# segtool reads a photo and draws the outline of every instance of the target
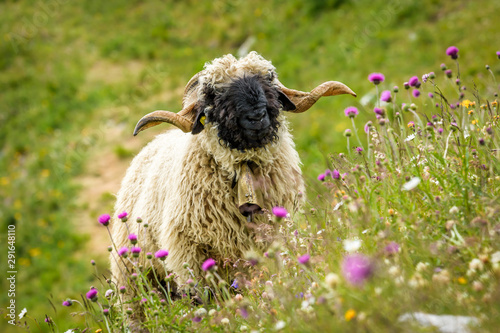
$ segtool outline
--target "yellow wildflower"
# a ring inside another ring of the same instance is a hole
[[[469,110],[468,113],[469,115],[473,115],[474,114],[474,110]]]
[[[471,121],[472,126],[473,125],[476,125],[478,122],[479,121],[475,119]]]
[[[462,284],[466,284],[467,282],[467,281],[464,277],[460,277],[457,279],[458,283]]]
[[[20,266],[30,266],[31,262],[30,259],[26,258],[20,258],[18,262]]]
[[[28,251],[28,252],[31,257],[36,257],[40,255],[41,253],[41,252],[40,248],[33,248]]]
[[[10,182],[8,177],[1,177],[0,180],[0,185],[5,186],[9,184]]]
[[[461,105],[467,108],[472,107],[470,106],[475,106],[475,102],[471,101],[467,99],[463,101],[462,101]]]
[[[44,169],[40,172],[42,173],[40,174],[42,178],[46,178],[50,176],[50,170],[46,169]]]
[[[496,107],[498,104],[497,100],[496,100],[492,102],[491,105],[491,106]]]
[[[356,311],[354,309],[350,309],[346,311],[345,316],[345,320],[348,321],[352,320],[356,315]]]

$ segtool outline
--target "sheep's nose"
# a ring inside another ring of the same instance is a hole
[[[247,119],[251,121],[260,121],[265,118],[266,112],[264,111],[257,111],[248,115],[247,114]]]

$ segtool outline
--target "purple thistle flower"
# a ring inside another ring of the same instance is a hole
[[[448,78],[451,78],[452,76],[452,71],[451,69],[447,69],[446,71],[445,69],[445,73]]]
[[[51,318],[47,316],[46,316],[44,320],[47,324],[52,324],[53,322]]]
[[[368,80],[374,84],[377,85],[385,80],[385,78],[383,74],[379,73],[372,73],[368,76]]]
[[[132,246],[131,251],[133,257],[138,257],[141,251],[141,248],[139,247],[133,247]]]
[[[69,299],[68,299],[64,301],[63,300],[62,305],[67,307],[72,306],[73,302]]]
[[[444,71],[448,68],[447,67],[443,62],[440,66],[441,70]]]
[[[128,237],[128,239],[132,242],[130,243],[135,244],[137,243],[137,239],[138,239],[136,234],[131,233]]]
[[[384,90],[381,94],[380,100],[386,102],[390,102],[392,99],[391,92],[388,90]]]
[[[209,257],[202,265],[202,270],[204,271],[208,271],[215,267],[216,263],[214,259],[210,258]]]
[[[147,303],[148,300],[146,298],[142,298],[140,302],[142,304]]]
[[[192,321],[197,323],[201,322],[202,318],[199,316],[195,316],[192,320]]]
[[[371,263],[369,259],[365,256],[360,254],[353,254],[345,257],[342,264],[342,271],[344,276],[347,281],[354,285],[362,285],[366,279],[367,279],[371,276],[373,272],[373,268]]]
[[[399,244],[398,244],[395,242],[390,242],[384,249],[387,254],[391,255],[396,253],[399,252],[400,248]]]
[[[323,182],[325,180],[326,176],[323,172],[322,174],[319,174],[317,178],[318,180]]]
[[[160,249],[162,250],[160,250],[155,253],[155,257],[163,261],[164,261],[169,254],[170,253],[166,250]]]
[[[409,85],[413,87],[415,87],[419,81],[418,77],[416,76],[414,76],[410,78],[408,82]]]
[[[359,114],[359,112],[357,108],[352,106],[348,107],[344,110],[345,115],[350,118],[354,118],[355,116]]]
[[[340,177],[340,172],[337,170],[333,170],[332,175],[333,179],[339,179]]]
[[[500,51],[497,51],[496,54],[498,58],[499,60],[500,58]]]
[[[456,59],[458,58],[458,54],[459,50],[458,48],[454,46],[449,46],[446,51],[446,55],[450,56],[452,59]]]
[[[331,172],[332,174],[331,170],[327,169],[325,171],[325,176],[331,176]]]
[[[277,207],[273,207],[272,210],[273,215],[274,215],[279,218],[283,218],[287,216],[288,213],[286,209],[282,207],[276,206]]]
[[[367,133],[368,134],[373,123],[371,122],[373,121],[369,121],[365,124],[364,129],[365,133]]]
[[[86,294],[86,298],[94,302],[97,300],[98,289],[92,288]]]
[[[434,94],[430,92],[429,91],[428,95],[430,98],[434,98]]]
[[[416,98],[420,96],[420,91],[418,89],[414,89],[412,92],[412,95]]]
[[[110,225],[109,224],[110,219],[110,215],[108,214],[104,214],[100,216],[99,215],[98,221],[101,225],[106,226]]]
[[[128,255],[128,249],[127,247],[123,247],[119,249],[117,253],[118,253],[118,255],[126,258]]]
[[[393,88],[393,92],[396,93],[400,92],[399,91],[399,87],[398,86],[394,86]]]
[[[385,111],[383,109],[376,107],[374,109],[374,113],[378,115],[383,116],[385,115]]]
[[[124,211],[122,213],[118,214],[118,218],[121,219],[122,219],[128,216],[128,213]]]
[[[403,84],[405,89],[408,90],[410,88],[410,84],[408,82],[404,82],[404,84]]]
[[[355,149],[358,154],[361,154],[363,150],[363,148],[361,147],[356,147]]]
[[[303,255],[298,258],[298,262],[301,264],[305,265],[308,264],[309,260],[310,260],[310,256],[309,254],[305,254]]]
[[[248,314],[249,316],[246,306],[245,308],[244,306],[240,308],[240,314],[243,318],[247,319],[245,318],[248,318]]]

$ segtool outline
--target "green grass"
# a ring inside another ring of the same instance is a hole
[[[106,136],[119,126],[128,129],[122,133],[124,141],[141,115],[156,109],[179,110],[183,84],[208,61],[225,53],[234,53],[249,36],[256,36],[253,48],[274,62],[283,83],[292,88],[307,90],[326,80],[338,80],[347,84],[362,97],[375,91],[365,80],[369,73],[381,70],[386,76],[385,88],[400,85],[411,76],[431,71],[439,72],[439,63],[448,62],[443,52],[449,44],[459,46],[462,77],[469,97],[475,83],[483,98],[490,98],[495,88],[484,66],[488,62],[496,75],[500,72],[494,53],[499,25],[494,16],[500,5],[492,1],[461,2],[413,1],[395,2],[345,1],[283,2],[261,0],[250,2],[229,1],[197,2],[137,2],[110,1],[103,3],[5,1],[0,4],[0,71],[0,98],[2,105],[0,116],[0,219],[3,230],[15,223],[18,273],[17,298],[18,311],[26,306],[32,316],[39,319],[48,312],[64,327],[72,327],[67,310],[60,307],[61,300],[84,290],[95,281],[84,250],[89,237],[76,231],[76,213],[84,203],[77,202],[79,187],[74,178],[85,172],[89,156],[99,149],[126,158],[131,154],[123,145],[105,146]],[[308,113],[290,116],[298,150],[304,163],[303,171],[310,183],[309,197],[314,199],[316,175],[332,165],[329,152],[346,152],[346,143],[341,133],[352,125],[341,113],[346,106],[355,105],[362,111],[358,119],[358,130],[371,117],[371,104],[363,108],[358,100],[345,96],[320,101]],[[413,216],[422,203],[414,203],[415,208],[397,200],[376,200],[371,199],[380,206],[375,217],[390,206],[403,216]],[[468,205],[458,192],[448,198],[463,211]],[[430,219],[427,212],[411,221],[421,224]],[[376,190],[390,196],[391,185],[383,184]],[[52,294],[58,313],[54,314],[47,299]],[[108,266],[104,258],[96,258],[100,267]],[[418,109],[430,113],[429,106],[421,104]],[[486,199],[474,204],[489,208]],[[1,308],[8,300],[3,293],[0,299]],[[325,200],[316,210],[331,205]],[[97,216],[86,216],[90,225]],[[6,281],[2,279],[2,290],[6,290]]]

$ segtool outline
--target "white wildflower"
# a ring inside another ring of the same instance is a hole
[[[340,207],[341,205],[342,207],[343,201],[340,201],[340,202],[336,204],[336,205],[333,209],[333,211],[335,211],[339,209]]]
[[[332,289],[339,285],[340,281],[340,277],[336,274],[334,273],[330,273],[326,275],[325,279],[325,283]]]
[[[430,265],[429,263],[425,262],[426,263],[420,262],[416,265],[416,271],[418,272],[422,272],[426,270],[427,270],[427,269]]]
[[[282,320],[278,321],[275,325],[275,330],[282,330],[284,327],[285,329],[286,323],[283,321]]]
[[[228,325],[230,322],[231,321],[227,318],[223,318],[221,321],[222,324],[224,325]]]
[[[240,331],[244,332],[248,330],[247,326],[243,325],[240,327]]]
[[[115,292],[111,289],[108,289],[105,293],[105,297],[108,298],[112,297],[114,293]]]
[[[200,308],[198,309],[194,312],[195,317],[196,316],[199,317],[203,317],[207,314],[207,310],[204,308]]]
[[[217,312],[217,310],[215,309],[211,309],[208,313],[209,316],[214,316]]]
[[[356,239],[354,240],[344,240],[343,242],[343,246],[346,252],[354,252],[358,250],[361,246],[361,240]]]
[[[414,139],[416,135],[414,133],[410,135],[403,141],[407,142],[410,141]]]
[[[469,269],[473,271],[482,271],[484,267],[483,262],[480,260],[476,258],[472,260],[471,261],[469,264]]]
[[[452,206],[454,207],[450,208],[449,213],[452,214],[457,214],[459,212],[459,208],[456,206]]]
[[[491,263],[499,263],[500,261],[500,251],[498,251],[492,254],[490,259]]]
[[[389,274],[393,276],[395,276],[399,275],[400,272],[398,267],[396,266],[391,266],[388,271]]]
[[[408,183],[403,184],[402,189],[406,191],[409,191],[413,189],[418,186],[421,181],[422,180],[418,177],[414,177],[407,182]]]

